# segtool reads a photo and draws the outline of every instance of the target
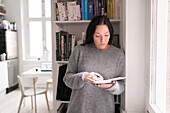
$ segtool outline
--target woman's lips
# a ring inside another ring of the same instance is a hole
[[[99,45],[104,46],[106,44],[101,44]]]

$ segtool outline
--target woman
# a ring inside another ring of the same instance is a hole
[[[116,81],[106,84],[93,85],[91,82],[92,82],[104,79],[108,79],[113,78],[119,76],[125,76],[124,73],[124,55],[123,51],[111,45],[110,46],[113,35],[113,29],[111,24],[108,18],[104,16],[95,16],[91,21],[87,29],[86,34],[86,40],[84,44],[75,47],[73,52],[70,57],[67,70],[64,79],[65,84],[72,89],[72,92],[70,102],[68,108],[67,113],[114,113],[115,109],[114,94],[118,95],[122,93],[124,90],[124,82]],[[100,74],[102,76],[97,76]]]

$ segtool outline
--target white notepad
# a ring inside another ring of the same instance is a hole
[[[114,81],[126,79],[126,77],[118,77],[114,78],[105,80],[97,81],[92,82],[92,84],[99,84],[112,83]]]

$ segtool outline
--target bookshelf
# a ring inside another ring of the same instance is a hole
[[[69,24],[80,23],[78,24],[85,23],[90,23],[90,20],[81,20],[79,21],[53,21],[54,24]],[[111,19],[109,20],[113,23],[118,23],[122,20],[118,19]]]
[[[56,61],[56,32],[62,31],[60,30],[66,31],[70,34],[74,34],[76,38],[76,40],[78,40],[82,39],[82,32],[86,32],[87,27],[90,22],[90,20],[86,20],[72,21],[57,21],[56,18],[56,6],[57,0],[51,0],[51,6],[52,10],[51,14],[52,32],[52,55],[53,77],[53,107],[54,113],[57,113],[57,109],[60,105],[62,103],[69,103],[69,101],[62,101],[56,100],[56,94],[57,90],[58,80],[59,67],[64,64],[66,64],[69,62],[67,61]],[[113,26],[114,30],[114,34],[119,34],[119,39],[121,47],[122,48],[124,48],[124,44],[123,33],[124,28],[123,23],[123,7],[121,7],[120,10],[120,19],[110,19],[111,22]],[[123,0],[120,0],[120,5],[122,6],[124,5]],[[70,0],[62,0],[64,1],[68,1]]]

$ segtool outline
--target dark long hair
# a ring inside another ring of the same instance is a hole
[[[109,20],[106,16],[95,16],[91,21],[88,26],[86,33],[86,39],[84,44],[81,45],[85,45],[89,43],[93,43],[94,42],[93,37],[94,33],[96,29],[96,26],[99,25],[107,25],[110,33],[110,38],[108,44],[111,44],[114,31],[112,26]]]

